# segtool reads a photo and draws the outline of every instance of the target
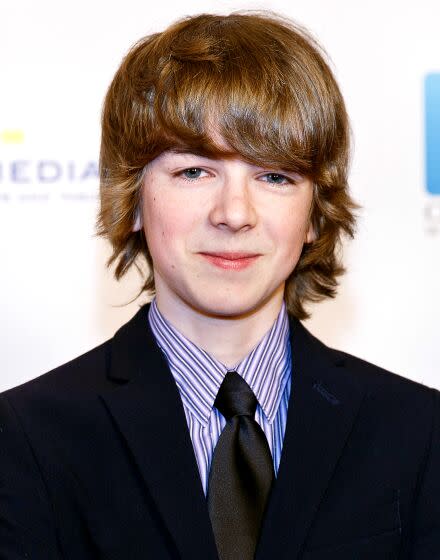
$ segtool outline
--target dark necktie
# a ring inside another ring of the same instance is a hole
[[[253,560],[267,501],[274,478],[273,461],[265,434],[254,418],[257,400],[251,389],[238,373],[233,371],[227,373],[219,390],[215,403],[216,407],[226,419],[227,423],[220,436],[214,451],[210,470],[208,488],[208,507],[220,560]]]

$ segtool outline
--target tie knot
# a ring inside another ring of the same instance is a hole
[[[229,371],[226,375],[220,387],[214,404],[224,417],[228,420],[234,416],[243,415],[254,417],[257,405],[257,399],[252,390],[243,378],[236,371]]]

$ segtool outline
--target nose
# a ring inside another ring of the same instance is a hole
[[[215,198],[209,217],[212,224],[216,227],[227,230],[228,229],[235,232],[249,229],[255,226],[257,221],[257,215],[248,178],[243,174],[239,173],[235,173],[223,177]]]

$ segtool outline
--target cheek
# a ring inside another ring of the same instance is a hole
[[[276,250],[281,259],[285,259],[285,263],[280,262],[280,266],[285,265],[289,267],[295,265],[301,253],[307,234],[309,223],[309,218],[313,195],[312,182],[302,185],[300,190],[287,197],[283,200],[277,198],[275,206],[271,208],[271,212],[266,214],[268,221],[265,222],[270,229],[270,234]]]
[[[170,204],[165,204],[157,200],[157,196],[151,195],[143,201],[144,229],[148,245],[152,254],[163,253],[165,249],[169,250],[185,238],[190,228],[188,222],[188,216],[182,209],[182,205]]]
[[[150,252],[154,260],[160,257],[161,251],[168,240],[173,238],[172,234],[169,230],[169,225],[167,221],[167,217],[161,204],[156,201],[156,196],[150,195],[149,197],[145,197],[143,203],[143,223],[145,235]]]
[[[298,257],[301,252],[305,239],[307,224],[305,221],[298,221],[292,218],[292,213],[287,216],[282,216],[274,226],[274,237],[279,253],[285,257],[290,259]]]

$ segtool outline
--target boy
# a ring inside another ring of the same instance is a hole
[[[321,344],[298,321],[308,316],[304,304],[334,295],[338,277],[343,270],[336,253],[342,233],[353,235],[355,206],[348,193],[349,126],[341,93],[317,43],[302,28],[271,15],[252,14],[204,15],[187,18],[137,43],[122,63],[107,93],[102,119],[100,233],[111,241],[117,279],[142,256],[150,267],[142,289],[155,295],[112,339],[72,362],[0,396],[1,447],[0,480],[0,558],[211,559],[431,559],[440,556],[440,498],[439,393]]]

